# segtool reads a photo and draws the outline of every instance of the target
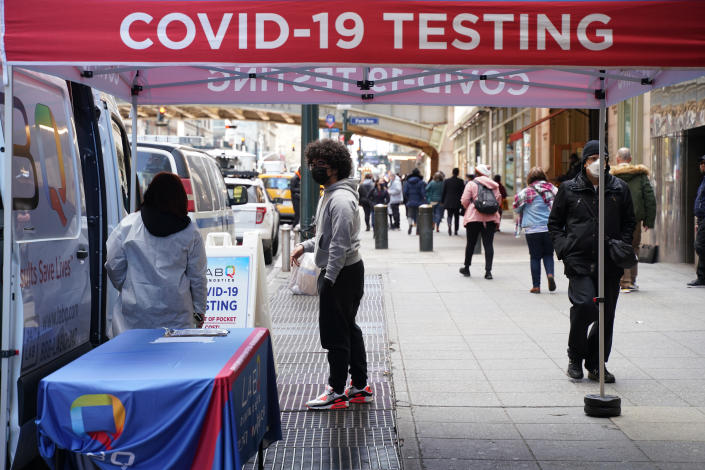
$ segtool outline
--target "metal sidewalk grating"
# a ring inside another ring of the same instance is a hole
[[[264,465],[266,469],[287,470],[396,470],[401,469],[394,414],[394,395],[390,374],[389,344],[386,332],[381,276],[365,276],[365,294],[361,302],[356,321],[363,331],[368,361],[368,381],[375,393],[375,401],[370,404],[352,404],[347,410],[325,411],[307,411],[304,403],[321,392],[327,380],[328,370],[326,351],[321,348],[318,329],[318,298],[310,296],[293,296],[284,285],[270,299],[273,346],[276,361],[283,439],[265,451]],[[242,468],[249,470],[257,468],[254,457]]]

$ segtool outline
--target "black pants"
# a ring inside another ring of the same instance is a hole
[[[696,269],[697,278],[702,281],[705,281],[705,218],[698,220],[698,227],[695,239],[695,251],[698,256],[698,263]]]
[[[400,228],[400,218],[399,203],[393,203],[391,204],[392,216],[392,224],[391,228],[396,228],[396,229]]]
[[[489,273],[492,269],[493,257],[493,240],[496,226],[495,222],[470,222],[465,225],[467,238],[465,254],[465,266],[471,265],[474,248],[479,234],[481,234],[483,247],[485,252],[485,271]]]
[[[367,204],[362,204],[362,205],[364,212],[366,228],[368,231],[370,228],[370,218],[372,210],[372,206],[371,205],[366,203]]]
[[[294,218],[291,225],[293,229],[299,222],[300,218],[300,198],[296,198],[292,197],[292,202],[294,213]]]
[[[321,346],[329,351],[327,355],[330,371],[328,382],[336,393],[343,393],[346,383],[349,369],[353,385],[362,389],[367,383],[367,368],[365,347],[362,332],[355,320],[360,302],[364,292],[364,263],[360,261],[354,264],[344,267],[340,272],[332,289],[327,289],[321,292],[320,286],[325,273],[323,269],[319,277],[319,320]]]
[[[585,359],[585,367],[590,370],[599,367],[599,342],[598,305],[592,300],[598,295],[597,276],[578,276],[569,278],[568,296],[572,306],[570,310],[570,329],[568,345],[568,356],[574,360]],[[605,362],[608,361],[612,343],[614,322],[616,306],[620,288],[619,283],[622,273],[611,273],[605,272],[605,298],[604,321],[605,341],[604,346]]]
[[[460,208],[446,208],[447,214],[447,219],[449,231],[451,228],[451,221],[454,217],[454,233],[457,234],[459,227],[459,220]]]

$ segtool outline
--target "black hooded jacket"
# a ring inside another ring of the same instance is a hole
[[[563,259],[566,276],[596,275],[598,263],[598,193],[582,168],[578,175],[560,185],[548,221],[548,227],[558,259]],[[632,199],[627,185],[624,181],[609,174],[608,168],[605,175],[605,239],[619,239],[631,245],[635,223]],[[605,273],[618,273],[622,271],[609,258],[607,245],[605,245]]]

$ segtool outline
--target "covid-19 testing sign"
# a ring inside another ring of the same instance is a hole
[[[207,290],[207,303],[204,324],[204,328],[243,328],[248,327],[248,316],[250,308],[251,256],[228,256],[226,257],[209,257],[207,272],[208,285]]]

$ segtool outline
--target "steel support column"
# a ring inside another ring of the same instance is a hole
[[[313,181],[304,156],[304,150],[309,143],[318,139],[318,121],[319,105],[302,105],[301,116],[301,165],[300,169],[301,179],[300,219],[301,233],[301,241],[314,237],[313,225],[319,196],[319,185]]]

